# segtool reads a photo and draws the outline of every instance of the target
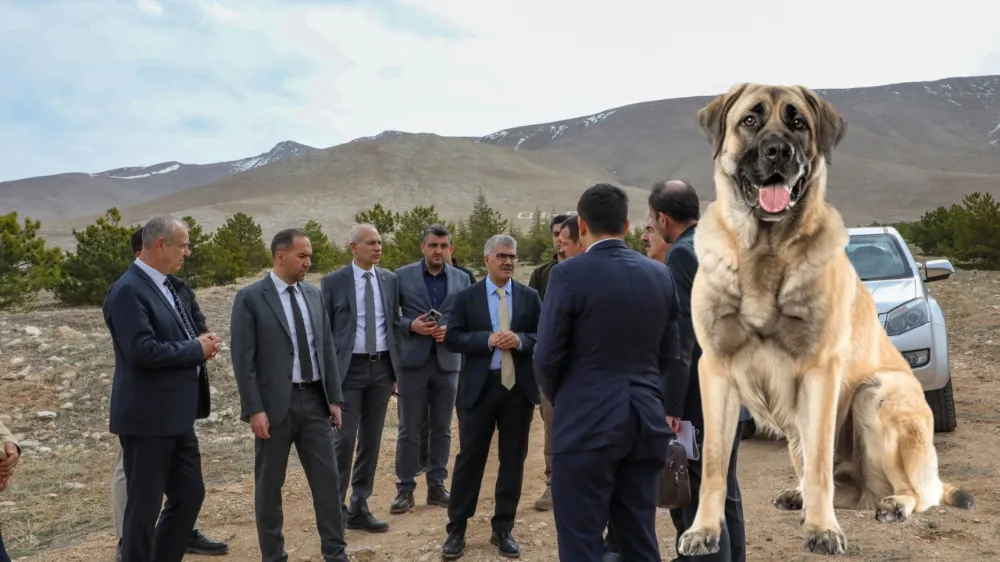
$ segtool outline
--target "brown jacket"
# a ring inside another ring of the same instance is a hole
[[[548,282],[551,268],[557,264],[558,254],[553,254],[551,261],[545,263],[538,266],[532,273],[529,280],[528,286],[534,289],[538,292],[540,298],[544,301],[544,298]]]

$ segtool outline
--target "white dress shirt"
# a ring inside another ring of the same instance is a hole
[[[366,354],[366,324],[365,291],[366,281],[363,275],[367,272],[352,261],[356,298],[357,326],[353,354]],[[376,352],[388,351],[386,321],[385,313],[376,271],[373,267],[369,270],[372,274],[371,281],[373,287],[375,307],[376,335]]]
[[[272,270],[270,275],[278,293],[290,331],[291,339],[294,349],[292,379],[293,383],[299,383],[303,381],[300,361],[296,328],[288,290],[289,285],[278,277]],[[319,361],[316,349],[315,338],[311,322],[310,312],[302,293],[301,283],[295,283],[295,296],[303,317],[309,349],[309,353],[312,360],[315,381],[320,381],[320,376],[318,368]]]
[[[167,282],[167,276],[156,270],[141,260],[141,258],[136,258],[135,262],[150,278],[174,309],[176,315],[176,305],[173,296],[168,287],[163,283]]]

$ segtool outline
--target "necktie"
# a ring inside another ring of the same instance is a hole
[[[175,309],[182,321],[182,323],[189,338],[196,339],[197,337],[193,323],[188,315],[187,311],[180,299],[173,284],[172,284],[168,278],[163,283],[168,289],[173,298]]]
[[[295,286],[289,284],[288,288],[295,327],[296,334],[297,348],[303,382],[311,382],[315,379],[314,374],[312,360],[305,325],[304,318],[296,296]]]
[[[364,298],[365,302],[365,346],[367,354],[375,354],[377,350],[376,329],[376,322],[374,292],[372,281],[372,272],[365,272],[363,276],[366,282]]]
[[[509,349],[501,351],[501,381],[504,387],[511,389],[515,383],[515,373],[512,353]],[[510,325],[509,312],[506,297],[506,292],[503,287],[498,287],[497,292],[499,299],[498,315],[499,319],[499,329],[502,331],[510,331]]]

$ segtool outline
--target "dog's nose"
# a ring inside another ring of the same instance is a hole
[[[762,157],[771,163],[781,166],[786,164],[790,161],[794,154],[794,148],[790,142],[782,135],[776,134],[771,134],[764,138],[760,144],[760,152]]]

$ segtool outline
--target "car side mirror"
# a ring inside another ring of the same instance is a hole
[[[955,271],[953,266],[948,259],[941,259],[939,260],[931,260],[922,265],[925,282],[930,282],[948,279]]]

